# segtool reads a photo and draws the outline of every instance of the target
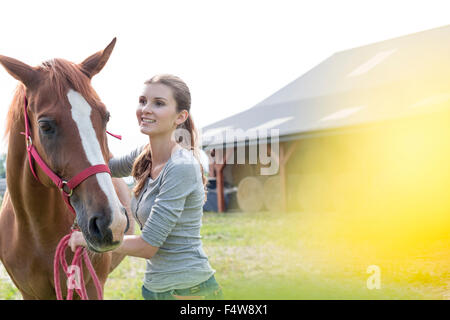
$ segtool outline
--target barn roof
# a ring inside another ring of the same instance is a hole
[[[450,110],[450,25],[336,53],[311,70],[251,108],[202,128],[202,144],[212,146],[216,138],[227,129],[242,129],[243,131],[261,129],[279,129],[280,141],[288,137],[305,135],[316,132],[330,132],[354,126],[446,110]]]

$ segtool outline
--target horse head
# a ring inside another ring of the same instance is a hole
[[[22,89],[28,102],[28,114],[32,143],[42,159],[51,170],[64,180],[68,181],[86,168],[101,164],[107,164],[109,156],[106,132],[106,127],[110,114],[90,84],[94,75],[101,71],[108,60],[115,44],[115,38],[105,49],[94,54],[78,64],[61,59],[50,60],[37,67],[33,67],[10,57],[0,56],[0,62],[11,75],[23,84]],[[101,172],[90,176],[74,189],[69,202],[76,211],[77,222],[91,250],[102,252],[112,250],[122,242],[127,223],[126,211],[119,201],[114,189],[111,177],[107,172]],[[39,167],[35,165],[37,175],[42,184],[49,188],[55,188],[54,184]]]

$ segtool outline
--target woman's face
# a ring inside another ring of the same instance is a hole
[[[178,114],[176,108],[176,101],[173,96],[171,88],[163,84],[157,83],[155,84],[149,84],[145,86],[142,93],[139,98],[139,104],[136,110],[136,114],[140,130],[144,134],[151,136],[170,134],[175,130],[177,125],[181,124],[187,117],[187,111],[183,110]]]

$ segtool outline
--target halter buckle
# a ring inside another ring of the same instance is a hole
[[[32,140],[31,136],[27,136],[26,139],[26,147],[29,149],[32,145]]]
[[[71,197],[73,193],[73,189],[70,189],[70,192],[66,192],[64,189],[64,186],[67,186],[68,182],[64,180],[61,183],[61,189],[60,187],[61,192],[63,192],[67,197]]]

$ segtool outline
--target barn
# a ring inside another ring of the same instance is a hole
[[[236,188],[238,205],[242,211],[275,210],[307,210],[362,209],[382,204],[387,186],[398,192],[396,201],[403,197],[407,198],[412,195],[391,186],[396,183],[392,177],[402,177],[402,184],[421,185],[429,183],[439,184],[447,167],[444,160],[450,160],[448,153],[450,137],[449,131],[450,125],[450,25],[335,53],[317,66],[251,108],[202,128],[202,147],[210,157],[210,176],[217,186],[218,212],[226,211],[226,186]],[[429,166],[442,170],[437,178],[419,170]],[[268,168],[268,158],[276,162],[276,172],[262,174],[262,168]],[[245,153],[245,164],[236,158]],[[256,149],[258,156],[256,162],[251,156]]]

